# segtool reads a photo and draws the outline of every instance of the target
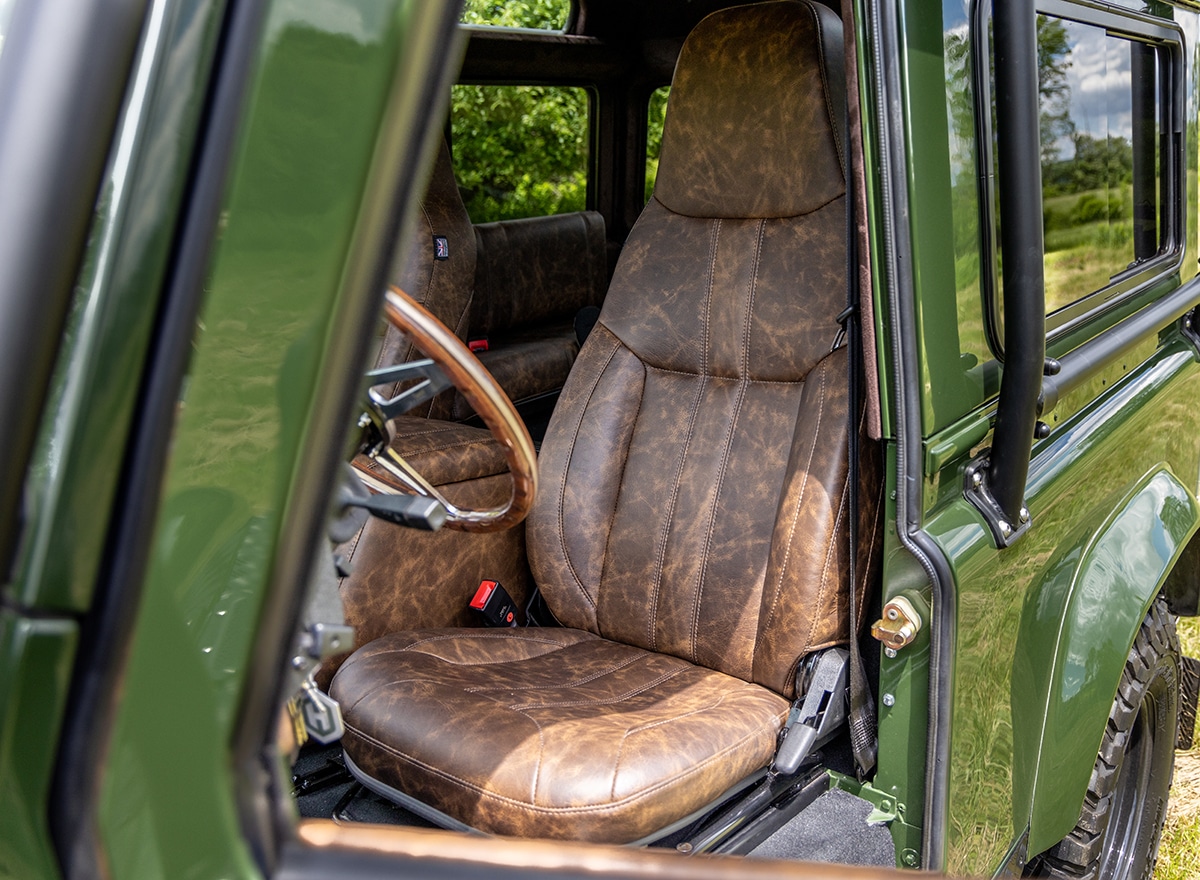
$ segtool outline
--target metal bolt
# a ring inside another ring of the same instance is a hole
[[[919,864],[919,854],[914,850],[909,848],[904,850],[901,855],[901,862],[907,867],[911,867],[916,868]]]
[[[300,655],[297,655],[292,658],[291,663],[292,667],[297,670],[301,670],[305,668],[307,662],[304,657]]]
[[[893,648],[889,647],[885,647],[884,652],[886,657],[890,659],[894,659],[897,655],[897,651]]]
[[[681,842],[676,847],[677,851],[683,854],[689,854],[692,852],[693,846],[690,842]]]
[[[897,608],[893,607],[886,608],[886,615],[889,620],[896,620],[899,616],[899,612]]]
[[[360,414],[356,425],[360,428],[364,428],[368,426],[371,422],[370,415],[364,412]]]
[[[1019,516],[1020,522],[1025,523],[1029,521],[1030,517],[1030,513],[1027,507],[1022,506],[1019,512]]]
[[[983,476],[981,472],[975,470],[971,477],[972,485],[977,488],[981,486],[983,481]]]
[[[1007,522],[1002,520],[998,522],[998,529],[1003,536],[1008,537],[1012,532],[1012,526]]]
[[[885,706],[890,707],[894,706],[895,702],[895,697],[890,693],[885,693],[882,698],[882,701]]]

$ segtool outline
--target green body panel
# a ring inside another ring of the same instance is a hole
[[[1110,520],[1081,547],[1074,536],[1060,544],[1060,554],[1037,589],[1027,595],[1019,629],[1013,671],[1013,702],[1014,767],[1036,766],[1032,792],[1026,788],[1027,774],[1014,774],[1014,819],[1029,815],[1031,852],[1040,852],[1072,830],[1082,805],[1078,793],[1086,788],[1128,651],[1147,611],[1169,569],[1200,522],[1200,509],[1193,494],[1167,470],[1156,470],[1146,477]],[[1042,664],[1043,654],[1031,646],[1054,645],[1052,665]],[[1033,695],[1046,693],[1045,703],[1038,704]]]
[[[891,656],[880,649],[879,689],[876,696],[879,730],[878,768],[872,787],[891,798],[897,806],[898,819],[890,824],[899,864],[911,867],[901,856],[907,850],[917,855],[916,864],[921,864],[929,712],[930,628],[926,624],[918,633],[913,643]],[[887,587],[887,600],[901,595],[909,598],[917,609],[928,609],[929,594],[927,578],[923,569],[898,541],[895,526],[895,447],[889,443],[886,458],[887,485],[885,511],[883,577]],[[890,695],[893,704],[888,706],[883,700],[884,695]]]
[[[247,102],[248,123],[239,143],[185,391],[180,404],[141,606],[136,623],[101,796],[100,831],[114,877],[247,877],[258,870],[241,837],[228,749],[275,550],[280,518],[295,481],[297,454],[309,418],[312,388],[321,362],[382,118],[414,3],[345,1],[326,12],[280,1],[269,8],[257,70]]]
[[[6,609],[0,610],[0,731],[0,858],[0,878],[56,877],[59,872],[46,818],[49,790],[52,783],[57,740],[67,698],[77,642],[77,626],[74,621],[48,619],[28,620]]]
[[[155,8],[151,16],[102,192],[77,297],[73,303],[27,486],[29,526],[13,593],[21,605],[50,609],[86,610],[100,558],[151,331],[204,98],[224,0],[188,0]]]
[[[1193,492],[1200,481],[1200,449],[1178,439],[1200,436],[1200,414],[1188,403],[1200,398],[1200,369],[1189,346],[1169,345],[1066,422],[1037,449],[1026,494],[1034,525],[1012,548],[998,552],[978,513],[963,498],[944,506],[926,526],[956,568],[957,606],[950,806],[949,871],[967,874],[988,872],[996,866],[1014,838],[1030,826],[1031,854],[1058,839],[1075,824],[1124,658],[1169,562],[1198,522]],[[1047,632],[1063,614],[1062,631]],[[1119,569],[1111,560],[1115,552],[1122,554]],[[1174,502],[1155,503],[1159,495]]]

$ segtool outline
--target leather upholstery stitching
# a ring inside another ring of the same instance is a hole
[[[566,535],[563,515],[568,472],[573,455],[569,454],[564,457],[559,485],[557,508],[557,531],[562,558],[575,583],[593,610],[597,609],[598,603],[584,584],[570,556],[566,542]],[[573,453],[580,434],[583,420],[599,385],[621,345],[620,341],[600,323],[595,329],[606,331],[612,340],[612,348],[604,362],[598,369],[588,393],[586,402],[580,407],[568,448]]]
[[[817,10],[810,6],[806,9],[812,17],[818,36],[816,47],[818,58],[817,68],[821,78],[824,101],[836,150],[839,158],[839,164],[843,171],[843,178],[846,173],[846,164],[844,148],[840,134],[841,122],[835,118],[836,114],[830,94],[830,86],[828,81],[825,56],[825,36],[820,15]]]
[[[571,688],[592,682],[622,670],[653,655],[646,654],[631,657],[622,662],[586,676],[557,684],[555,688]],[[520,691],[545,690],[545,685],[531,685],[515,687],[507,684],[494,687],[473,687],[465,689],[467,693],[485,693],[491,691],[516,692]],[[494,665],[501,665],[510,661],[497,661]]]
[[[648,604],[650,612],[647,617],[647,643],[651,651],[657,647],[656,635],[659,599],[661,590],[667,545],[674,520],[683,471],[694,434],[700,403],[709,380],[706,375],[697,385],[696,395],[691,405],[684,443],[677,460],[670,502],[666,510],[656,560],[652,589]]]
[[[459,448],[467,448],[489,445],[486,442],[482,443],[476,439],[469,439],[454,442],[406,453],[405,456],[408,459],[416,459],[421,456],[430,454],[436,452]]]
[[[479,795],[481,799],[489,799],[502,802],[514,809],[536,814],[563,815],[605,813],[619,810],[645,799],[662,789],[682,781],[706,769],[708,765],[718,762],[728,754],[740,751],[745,743],[763,734],[762,730],[752,731],[735,742],[693,765],[680,774],[639,790],[635,793],[615,802],[579,807],[554,807],[529,804],[489,790],[440,769],[431,766],[414,757],[378,740],[350,724],[346,724],[347,731],[396,757],[439,777],[445,779]],[[787,711],[782,711],[776,714],[776,721],[781,725]]]
[[[615,521],[625,483],[625,478],[632,442],[624,444],[621,462],[617,474],[617,483],[618,489],[613,498],[612,508],[609,514],[608,522],[610,527],[605,530],[604,545],[600,559],[600,571],[598,575],[598,583],[597,594],[604,581],[604,573],[607,566],[608,552],[612,537],[612,523]],[[642,390],[637,402],[637,409],[634,415],[630,438],[637,427],[645,398],[646,376],[645,364],[639,359],[634,356],[638,364],[642,369]],[[618,347],[625,347],[618,338],[617,343]],[[599,630],[598,616],[596,625]],[[560,524],[562,514],[560,506]]]
[[[693,611],[690,638],[691,662],[697,663],[697,642],[700,623],[700,614],[708,565],[710,560],[720,495],[731,455],[735,429],[745,398],[746,386],[745,382],[739,382],[737,398],[724,441],[724,452],[715,484],[708,525]]]
[[[610,788],[610,799],[616,799],[616,785],[619,774],[619,769],[624,753],[625,744],[633,734],[656,728],[686,718],[702,714],[719,708],[726,698],[727,694],[720,694],[714,703],[673,717],[646,723],[627,729],[623,735],[617,750],[612,773],[612,784]]]
[[[706,375],[711,372],[710,360],[711,350],[710,341],[712,297],[715,277],[716,261],[722,225],[722,221],[718,219],[713,222],[712,232],[710,236],[709,251],[710,255],[705,300],[705,312],[703,324],[703,336],[704,370]]]
[[[620,703],[639,695],[685,672],[690,671],[689,667],[680,667],[661,674],[656,678],[611,698],[522,704],[510,706],[513,711],[524,713],[536,709],[564,708],[573,707],[609,705]]]
[[[756,298],[758,279],[760,269],[766,221],[759,219],[754,259],[753,271],[749,288],[745,319],[745,326],[743,338],[742,367],[742,378],[748,378],[750,374],[750,353],[754,303]]]
[[[812,462],[815,455],[817,439],[820,435],[820,431],[825,405],[825,393],[827,381],[827,362],[823,361],[816,369],[820,370],[819,400],[816,423],[811,434],[808,458],[804,468],[804,475],[797,500],[793,508],[791,522],[785,548],[784,560],[781,564],[773,597],[766,619],[760,627],[760,633],[768,628],[773,621],[774,616],[783,587],[784,581],[790,561],[795,533],[808,483]]]
[[[830,563],[835,555],[838,546],[849,495],[849,480],[844,483],[831,537],[826,546],[826,554],[818,589],[818,593],[816,603],[817,607],[824,607]],[[799,654],[802,656],[812,649],[812,633],[815,622],[810,617],[808,631]]]
[[[715,378],[712,374],[693,371],[674,370],[649,364],[643,364],[646,370],[655,372],[700,379]],[[752,378],[745,378],[737,380],[748,385],[770,385],[801,386],[806,382],[805,378],[793,380],[776,380]]]

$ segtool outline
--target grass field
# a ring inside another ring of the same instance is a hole
[[[1200,746],[1185,752],[1177,752],[1175,773],[1156,871],[1153,880],[1193,880],[1200,877]],[[1179,630],[1184,653],[1189,656],[1200,657],[1200,618],[1186,618],[1179,621]]]

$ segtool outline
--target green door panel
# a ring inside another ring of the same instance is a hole
[[[46,819],[58,737],[69,689],[70,676],[77,645],[77,626],[74,621],[24,618],[7,609],[0,610],[0,818],[0,878],[57,877],[58,866]]]
[[[1200,482],[1200,449],[1183,439],[1200,436],[1200,414],[1190,402],[1200,398],[1200,369],[1191,348],[1174,341],[1066,421],[1035,449],[1026,495],[1034,523],[1013,547],[997,552],[979,514],[961,497],[938,509],[925,526],[953,566],[957,586],[947,871],[966,875],[990,873],[1033,816],[1039,827],[1031,854],[1053,842],[1050,829],[1069,830],[1078,816],[1088,777],[1064,781],[1053,763],[1037,764],[1042,728],[1052,749],[1075,750],[1074,761],[1090,769],[1118,679],[1107,664],[1122,664],[1149,600],[1196,522],[1194,493]],[[1102,664],[1079,652],[1093,640],[1114,656]],[[1127,584],[1108,560],[1121,547],[1123,575],[1140,579]],[[1072,613],[1060,631],[1050,624],[1063,610]],[[1167,491],[1157,508],[1152,502],[1167,484],[1180,496]],[[1085,739],[1072,724],[1089,724],[1094,725]],[[1035,635],[1027,634],[1034,621],[1046,621]],[[1047,712],[1051,692],[1061,701]],[[961,484],[961,473],[944,476]],[[1067,760],[1052,750],[1054,763]]]
[[[312,397],[343,278],[352,271],[352,245],[393,83],[400,64],[415,56],[410,20],[420,11],[418,3],[335,0],[319,5],[281,1],[270,4],[234,161],[186,382],[179,404],[149,561],[102,783],[98,827],[113,877],[255,877],[260,869],[243,838],[230,748],[246,681],[255,671],[250,662],[280,532],[281,514],[300,480],[296,463],[312,416]]]
[[[168,263],[175,225],[205,97],[213,50],[219,33],[223,0],[187,0],[157,6],[150,17],[100,196],[76,296],[71,308],[26,487],[28,529],[13,593],[20,604],[47,609],[86,611],[109,524],[109,517],[155,317],[159,291]]]
[[[1018,632],[1013,672],[1014,767],[1036,766],[1030,792],[1028,774],[1014,774],[1014,819],[1019,827],[1021,816],[1029,816],[1031,852],[1040,852],[1059,840],[1074,827],[1083,801],[1077,793],[1086,790],[1126,657],[1148,609],[1166,575],[1200,522],[1200,508],[1194,495],[1165,468],[1151,472],[1105,525],[1083,546],[1067,540],[1037,589],[1027,592]],[[1030,660],[1043,655],[1035,646],[1055,645],[1050,667]],[[1045,703],[1038,705],[1032,695],[1046,693]]]

